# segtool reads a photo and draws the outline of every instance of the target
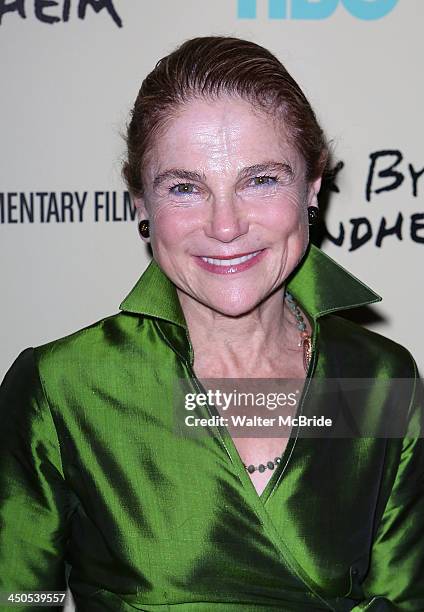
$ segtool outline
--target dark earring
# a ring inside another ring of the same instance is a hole
[[[138,227],[139,233],[141,237],[146,239],[149,238],[150,234],[149,229],[149,221],[146,219],[144,219],[139,222]]]
[[[316,225],[317,222],[319,217],[319,209],[315,206],[308,206],[308,221],[310,226]]]

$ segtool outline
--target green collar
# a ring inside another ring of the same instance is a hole
[[[287,287],[313,320],[328,313],[352,308],[363,305],[381,301],[382,298],[314,245],[310,244],[301,264],[287,281]],[[153,259],[147,268],[131,291],[119,306],[120,310],[145,315],[164,320],[182,327],[187,331],[187,325],[178,298],[175,286],[162,271]]]

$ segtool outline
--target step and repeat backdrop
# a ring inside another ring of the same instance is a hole
[[[325,234],[320,247],[385,298],[365,324],[407,346],[423,365],[421,286],[424,246],[424,154],[421,135],[424,88],[420,77],[423,49],[421,34],[424,6],[421,0],[213,0],[137,0],[2,0],[0,4],[2,149],[0,205],[1,256],[3,285],[0,369],[3,374],[20,350],[60,337],[113,312],[146,266],[149,256],[138,236],[134,210],[120,176],[125,124],[142,79],[161,57],[188,37],[215,34],[234,35],[254,40],[276,53],[305,90],[331,140],[338,169],[325,212]]]
[[[0,0],[1,93],[0,238],[2,277],[0,379],[21,350],[64,336],[114,312],[149,262],[149,254],[139,238],[134,210],[120,175],[124,147],[122,135],[142,79],[162,56],[189,37],[215,34],[240,36],[258,42],[276,53],[305,90],[331,141],[336,171],[325,205],[325,220],[321,248],[383,297],[383,302],[373,307],[363,324],[409,347],[424,371],[424,345],[422,341],[422,277],[424,246],[424,158],[422,116],[424,89],[422,77],[424,2],[417,0]]]
[[[369,327],[400,342],[412,351],[423,370],[424,356],[421,327],[424,238],[424,160],[422,117],[424,94],[422,75],[424,3],[418,0],[138,0],[0,0],[2,162],[0,166],[0,241],[3,289],[2,295],[0,371],[1,377],[21,350],[64,336],[114,312],[147,265],[150,256],[138,236],[136,216],[120,175],[124,147],[122,134],[141,81],[159,59],[188,37],[216,34],[235,35],[261,43],[276,54],[303,87],[332,142],[334,162],[338,169],[325,208],[325,232],[320,247],[383,297],[383,302],[373,307],[371,316],[363,321]]]

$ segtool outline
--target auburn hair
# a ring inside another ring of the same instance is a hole
[[[239,97],[249,102],[256,108],[264,111],[281,120],[288,136],[305,160],[307,181],[312,181],[323,173],[328,157],[328,145],[314,112],[301,89],[280,61],[268,50],[253,42],[233,37],[211,36],[190,39],[159,61],[143,81],[133,107],[124,137],[127,145],[126,157],[123,164],[122,173],[131,194],[139,198],[143,193],[142,170],[144,160],[154,141],[155,136],[163,129],[185,103],[197,98],[212,99],[224,94]]]

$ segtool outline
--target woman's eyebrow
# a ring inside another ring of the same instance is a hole
[[[173,179],[178,179],[190,181],[201,181],[207,179],[203,173],[202,175],[196,172],[177,168],[173,168],[165,171],[156,176],[153,181],[153,188],[157,188],[162,182]]]
[[[153,188],[156,189],[165,181],[178,179],[188,181],[205,181],[206,177],[204,173],[201,174],[197,172],[178,168],[173,168],[160,173],[153,179]],[[268,172],[281,172],[293,174],[291,166],[287,163],[272,161],[271,161],[253,165],[241,169],[238,175],[238,180],[246,178],[253,175]]]
[[[239,179],[243,179],[248,177],[254,175],[273,172],[281,172],[288,173],[293,175],[293,170],[289,163],[285,163],[273,161],[269,161],[264,163],[258,164],[243,168],[239,173]]]

